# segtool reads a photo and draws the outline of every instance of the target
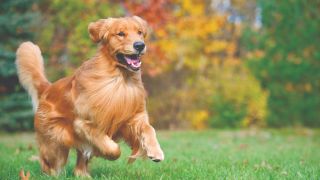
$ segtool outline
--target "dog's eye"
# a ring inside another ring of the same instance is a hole
[[[125,36],[125,33],[121,31],[122,32],[120,32],[116,35],[123,37]]]
[[[139,30],[138,33],[140,35],[142,35],[142,31]]]

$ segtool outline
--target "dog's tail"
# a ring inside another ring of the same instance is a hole
[[[45,76],[43,63],[43,59],[39,47],[31,42],[25,42],[21,44],[17,50],[16,55],[16,65],[18,73],[19,80],[22,85],[28,92],[32,99],[32,102],[34,111],[36,111],[38,106],[38,99],[42,93],[50,84],[46,77]]]

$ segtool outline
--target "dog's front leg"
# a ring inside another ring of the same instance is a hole
[[[164,160],[164,154],[156,137],[156,134],[154,128],[148,123],[150,122],[146,122],[141,124],[140,133],[141,131],[140,140],[140,144],[142,145],[142,149],[144,149],[147,153],[148,158],[156,162],[160,162],[160,161]]]
[[[84,138],[96,147],[99,152],[97,154],[106,158],[110,160],[114,160],[119,158],[121,154],[120,148],[118,144],[112,140],[109,136],[102,132],[98,130],[95,126],[90,123],[90,121],[86,121],[81,119],[77,119],[76,121],[75,119],[74,126],[76,131],[78,135]]]
[[[128,142],[131,147],[133,151],[132,153],[131,159],[129,159],[129,162],[133,162],[135,158],[146,155],[147,157],[156,162],[158,162],[164,160],[164,154],[157,139],[155,130],[154,129],[150,124],[148,119],[148,115],[145,111],[141,113],[137,114],[132,120],[126,127],[124,131],[121,133],[124,135],[124,139]]]

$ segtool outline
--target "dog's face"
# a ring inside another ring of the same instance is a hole
[[[123,67],[131,71],[138,71],[141,66],[141,62],[140,58],[146,51],[146,47],[144,41],[144,39],[147,33],[147,24],[144,20],[136,16],[131,17],[119,18],[114,18],[102,19],[95,22],[89,24],[89,31],[91,39],[95,42],[102,42],[103,49],[107,49],[119,66]]]

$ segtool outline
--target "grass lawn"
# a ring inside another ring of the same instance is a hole
[[[160,163],[155,163],[149,160],[139,160],[130,166],[126,163],[129,152],[128,148],[122,143],[123,152],[120,159],[116,161],[109,161],[95,157],[91,162],[90,167],[91,174],[94,179],[206,179],[320,179],[320,130],[292,129],[286,130],[265,130],[261,131],[247,130],[216,130],[196,132],[194,131],[178,131],[174,132],[166,131],[158,132],[158,136],[163,149],[165,153],[165,161]],[[51,177],[47,176],[41,172],[39,163],[34,158],[37,154],[37,149],[33,134],[13,134],[9,135],[0,135],[0,179],[19,179],[18,175],[21,168],[31,172],[31,179],[82,179],[73,177],[73,168],[75,164],[75,154],[74,150],[72,151],[64,171],[59,177]]]

